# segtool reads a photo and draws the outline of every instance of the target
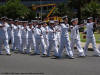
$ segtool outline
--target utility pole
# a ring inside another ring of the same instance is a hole
[[[42,6],[41,8],[41,21],[42,19]],[[40,1],[40,6],[42,4],[41,0]]]

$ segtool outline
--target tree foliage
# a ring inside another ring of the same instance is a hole
[[[22,4],[21,4],[20,0],[9,0],[8,2],[1,6],[0,7],[0,16],[6,16],[10,18],[14,18],[21,17],[19,18],[24,17],[28,17],[26,16],[30,13],[30,9],[29,9],[25,6]]]
[[[84,6],[85,7],[81,8],[82,12],[82,16],[85,17],[93,16],[94,17],[98,17],[96,16],[100,15],[100,4],[96,1],[92,1],[88,4],[84,5]]]
[[[58,4],[52,15],[58,16],[62,16],[61,17],[65,15],[68,15],[70,17],[75,16],[75,15],[71,9],[67,6],[67,3],[62,3]]]
[[[76,12],[76,18],[77,16],[80,20],[81,18],[81,13],[82,15],[81,9],[84,5],[90,2],[92,0],[68,0],[68,7],[75,12]]]

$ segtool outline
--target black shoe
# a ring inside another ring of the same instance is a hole
[[[92,56],[99,57],[100,57],[100,55],[94,55]]]
[[[85,58],[85,56],[78,56],[81,58]]]
[[[6,54],[7,56],[11,56],[11,54]]]
[[[46,57],[47,55],[46,54],[42,54],[41,57]]]
[[[34,54],[30,54],[33,55],[41,55],[37,53],[32,53]]]
[[[43,56],[46,56],[46,54],[43,54]]]
[[[69,59],[76,59],[72,56],[71,58],[69,55]]]
[[[57,59],[60,59],[60,57],[58,56],[53,56]]]
[[[48,55],[46,55],[46,57],[51,57]]]
[[[3,55],[1,52],[0,55]]]
[[[23,51],[19,51],[19,53],[24,54],[26,53]]]
[[[31,54],[31,52],[25,52],[25,54]]]

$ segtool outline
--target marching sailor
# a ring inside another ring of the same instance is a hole
[[[24,53],[24,49],[27,47],[28,37],[28,31],[27,30],[28,26],[27,28],[28,22],[29,21],[23,21],[23,27],[21,29],[21,37],[22,41],[21,48],[21,52]]]
[[[21,35],[21,25],[19,25],[19,21],[17,20],[15,20],[14,29],[14,43],[13,50],[14,52],[17,48],[20,53],[21,51],[21,42],[22,44]]]
[[[61,27],[58,20],[55,20],[55,24],[57,32],[57,44],[59,47],[60,41],[61,31]]]
[[[2,52],[2,46],[3,44],[6,51],[6,54],[9,55],[11,55],[9,46],[8,41],[8,34],[7,30],[8,26],[6,22],[6,18],[4,17],[3,17],[0,24],[0,54],[2,54],[1,50]]]
[[[92,46],[94,50],[96,56],[100,56],[100,52],[96,47],[96,40],[94,35],[94,31],[96,26],[95,27],[95,22],[93,22],[93,17],[89,17],[88,19],[88,23],[86,25],[87,30],[86,31],[86,38],[87,40],[84,48],[85,54],[86,55],[87,55],[88,47],[89,44],[92,43]]]
[[[27,50],[26,52],[27,54],[32,53],[32,46],[34,49],[35,52],[36,50],[36,44],[33,42],[35,42],[34,31],[35,33],[35,28],[33,27],[33,23],[29,23],[29,26],[27,30],[28,32],[28,37]]]
[[[75,18],[71,20],[73,28],[72,26],[71,29],[71,48],[74,53],[74,49],[75,43],[79,53],[79,56],[83,56],[81,57],[85,56],[84,53],[84,51],[82,47],[81,46],[80,37],[79,30],[80,26],[76,24],[78,24],[78,18]]]
[[[59,57],[61,57],[64,47],[65,47],[66,51],[66,52],[68,55],[70,59],[74,59],[72,50],[71,49],[70,45],[69,34],[68,30],[69,30],[68,17],[66,16],[63,17],[64,23],[61,24],[61,33],[60,46],[58,52],[59,50]]]
[[[36,55],[40,55],[40,51],[39,47],[41,47],[42,53],[42,55],[46,55],[47,54],[46,51],[46,46],[43,36],[43,32],[41,28],[42,26],[41,22],[39,23],[38,24],[38,25],[35,30],[35,37],[36,45],[36,49],[35,53]]]
[[[43,36],[46,46],[46,50],[47,50],[49,42],[48,41],[48,27],[46,22],[43,22],[43,26],[41,28],[43,32]]]
[[[12,41],[11,42],[11,50],[13,48],[14,42],[14,26],[13,22],[14,24],[13,19],[9,19],[9,23],[7,24],[9,24],[8,31],[8,42]]]
[[[57,35],[55,26],[54,21],[50,21],[50,24],[48,30],[48,35],[49,45],[47,51],[47,56],[50,56],[50,52],[52,48],[54,51],[54,56],[57,57],[58,57],[58,52],[57,39]]]

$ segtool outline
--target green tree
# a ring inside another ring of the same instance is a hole
[[[88,4],[84,5],[83,9],[82,7],[81,9],[83,18],[84,17],[85,18],[91,16],[95,17],[94,18],[98,16],[99,14],[100,16],[100,4],[96,1],[92,1]]]
[[[22,4],[21,4],[20,0],[10,0],[4,5],[0,6],[0,12],[1,16],[6,16],[10,18],[17,18],[20,17],[18,18],[24,17],[28,17],[26,16],[30,13],[30,9],[29,9],[25,6]]]
[[[59,4],[58,4],[52,15],[61,16],[61,17],[65,15],[68,15],[70,17],[76,16],[75,15],[72,10],[71,11],[67,5],[67,3],[61,3]]]
[[[68,3],[68,8],[69,6],[70,10],[74,10],[72,11],[76,12],[76,17],[80,18],[79,19],[80,21],[81,17],[81,13],[82,15],[81,9],[84,5],[85,4],[89,3],[91,0],[69,0]]]
[[[36,11],[30,10],[30,11],[26,18],[30,20],[35,19],[36,15]]]

